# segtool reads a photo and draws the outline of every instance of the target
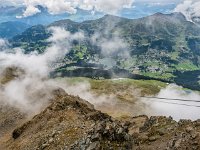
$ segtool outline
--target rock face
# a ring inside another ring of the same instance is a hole
[[[168,117],[151,117],[144,121],[143,125],[139,127],[139,131],[138,133],[134,132],[131,134],[134,139],[134,144],[136,149],[142,149],[146,150],[153,149],[178,149],[182,150],[191,149],[200,149],[200,130],[199,121],[195,121],[193,122],[189,120],[181,120],[178,122],[174,121],[171,117],[167,118]]]
[[[0,149],[11,150],[40,150],[44,149],[51,150],[55,150],[59,149],[66,150],[70,149],[75,150],[94,150],[109,149],[118,150],[116,149],[125,150],[138,149],[142,150],[167,149],[171,150],[176,149],[180,150],[191,149],[200,149],[200,120],[195,121],[193,122],[189,120],[181,120],[178,122],[174,121],[171,117],[150,117],[145,116],[131,117],[127,117],[116,120],[108,115],[94,109],[93,105],[92,105],[78,97],[71,96],[65,93],[62,89],[54,91],[55,98],[51,102],[49,106],[39,114],[22,124],[18,123],[14,130],[8,130],[7,134],[3,134],[3,140],[0,141]]]

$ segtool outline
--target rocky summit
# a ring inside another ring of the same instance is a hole
[[[158,117],[154,116],[150,117],[145,116],[129,117],[123,117],[119,119],[116,119],[102,112],[95,110],[93,105],[78,97],[72,96],[65,93],[63,89],[54,90],[54,97],[47,108],[46,108],[40,113],[31,118],[24,115],[13,109],[0,109],[1,113],[5,116],[0,118],[0,149],[7,150],[58,150],[69,150],[67,149],[76,150],[99,150],[104,149],[123,150],[146,150],[165,149],[169,150],[173,149],[184,150],[189,150],[191,149],[196,150],[200,149],[200,120],[192,122],[191,120],[181,120],[178,122],[174,121],[172,117]]]
[[[0,150],[200,150],[200,17],[200,0],[176,0],[172,1],[156,0],[67,0],[0,0]]]

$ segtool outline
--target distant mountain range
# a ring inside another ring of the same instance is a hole
[[[175,82],[184,86],[199,90],[200,88],[199,82],[200,62],[200,30],[199,26],[191,22],[188,22],[184,16],[180,13],[165,14],[157,13],[153,15],[139,19],[129,19],[108,15],[96,20],[86,21],[79,23],[68,20],[63,20],[55,22],[47,26],[40,25],[34,26],[28,29],[20,35],[15,36],[11,41],[14,47],[21,46],[28,52],[35,50],[42,52],[48,44],[45,40],[52,34],[48,32],[47,27],[54,26],[62,27],[69,31],[74,32],[81,30],[85,33],[87,38],[83,41],[81,43],[75,42],[71,51],[66,57],[64,64],[69,60],[74,62],[75,66],[78,67],[82,64],[93,64],[100,65],[102,70],[114,68],[126,72],[125,74],[129,76],[133,74],[137,74],[146,77],[161,80],[168,82]],[[126,43],[127,47],[116,53],[112,53],[111,55],[103,55],[100,46],[91,42],[91,38],[98,32],[98,40],[105,39],[109,40],[116,37]],[[61,72],[63,75],[67,75],[69,70],[67,68],[72,65],[69,64],[57,69],[57,72]],[[121,56],[125,51],[129,53],[130,57]]]
[[[99,13],[94,14],[96,15],[91,14],[91,12],[78,9],[77,14],[73,15],[66,13],[55,15],[50,14],[47,10],[47,9],[41,6],[37,6],[37,8],[42,12],[35,15],[23,18],[17,18],[17,16],[21,16],[25,10],[25,7],[15,7],[10,6],[6,7],[0,7],[0,23],[13,21],[22,22],[26,24],[33,25],[41,24],[46,25],[58,20],[65,19],[71,19],[78,22],[90,19],[96,19],[103,16],[103,14]]]
[[[9,22],[0,23],[0,38],[7,38],[7,39],[22,33],[24,31],[28,28],[32,26],[29,25],[21,22],[13,21],[13,22],[11,21]]]
[[[58,20],[66,19],[69,18],[78,22],[79,22],[90,19],[95,19],[99,18],[103,16],[103,14],[99,13],[94,14],[96,15],[91,14],[91,12],[78,9],[77,14],[73,15],[70,15],[66,13],[55,15],[49,14],[47,10],[41,6],[37,6],[41,13],[36,14],[36,15],[23,18],[17,18],[17,16],[20,16],[24,13],[22,12],[26,9],[23,7],[14,7],[8,6],[10,7],[0,7],[0,38],[6,38],[8,39],[19,34],[20,34],[28,28],[32,26],[40,24],[43,25],[47,25]]]

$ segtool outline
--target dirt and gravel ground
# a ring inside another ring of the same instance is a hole
[[[131,117],[125,117],[117,120],[108,115],[94,109],[93,105],[77,97],[66,94],[63,90],[59,89],[59,90],[54,91],[55,97],[47,108],[37,115],[27,121],[27,117],[15,110],[8,109],[6,110],[1,109],[0,127],[1,133],[0,148],[6,150],[25,150],[60,149],[94,150],[99,149],[131,149],[146,150],[165,149],[196,150],[200,149],[200,120],[195,121],[193,122],[189,120],[180,120],[178,123],[171,118],[163,117],[150,117],[145,116]]]

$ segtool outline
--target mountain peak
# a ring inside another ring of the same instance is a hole
[[[181,13],[176,12],[169,14],[158,13],[160,12],[156,13],[147,17],[143,17],[145,18],[154,19],[158,20],[157,19],[159,20],[172,21],[178,22],[176,21],[186,21],[186,17]]]
[[[161,16],[165,15],[165,14],[158,12],[152,15],[155,16]]]
[[[121,17],[113,15],[107,14],[103,16],[102,18],[106,19],[105,18],[107,19],[114,18],[121,18]]]
[[[129,19],[122,17],[108,14],[107,14],[101,18],[100,19],[100,20],[109,21],[109,22],[112,21],[116,22],[124,20],[129,20]]]
[[[156,17],[166,16],[167,17],[168,16],[172,17],[185,19],[185,17],[182,13],[178,12],[174,12],[169,14],[165,14],[158,12],[150,16],[158,16]]]
[[[49,25],[48,26],[48,27],[53,26],[65,26],[69,24],[77,24],[77,22],[75,22],[69,19],[65,19],[63,20],[55,21],[55,22]]]

